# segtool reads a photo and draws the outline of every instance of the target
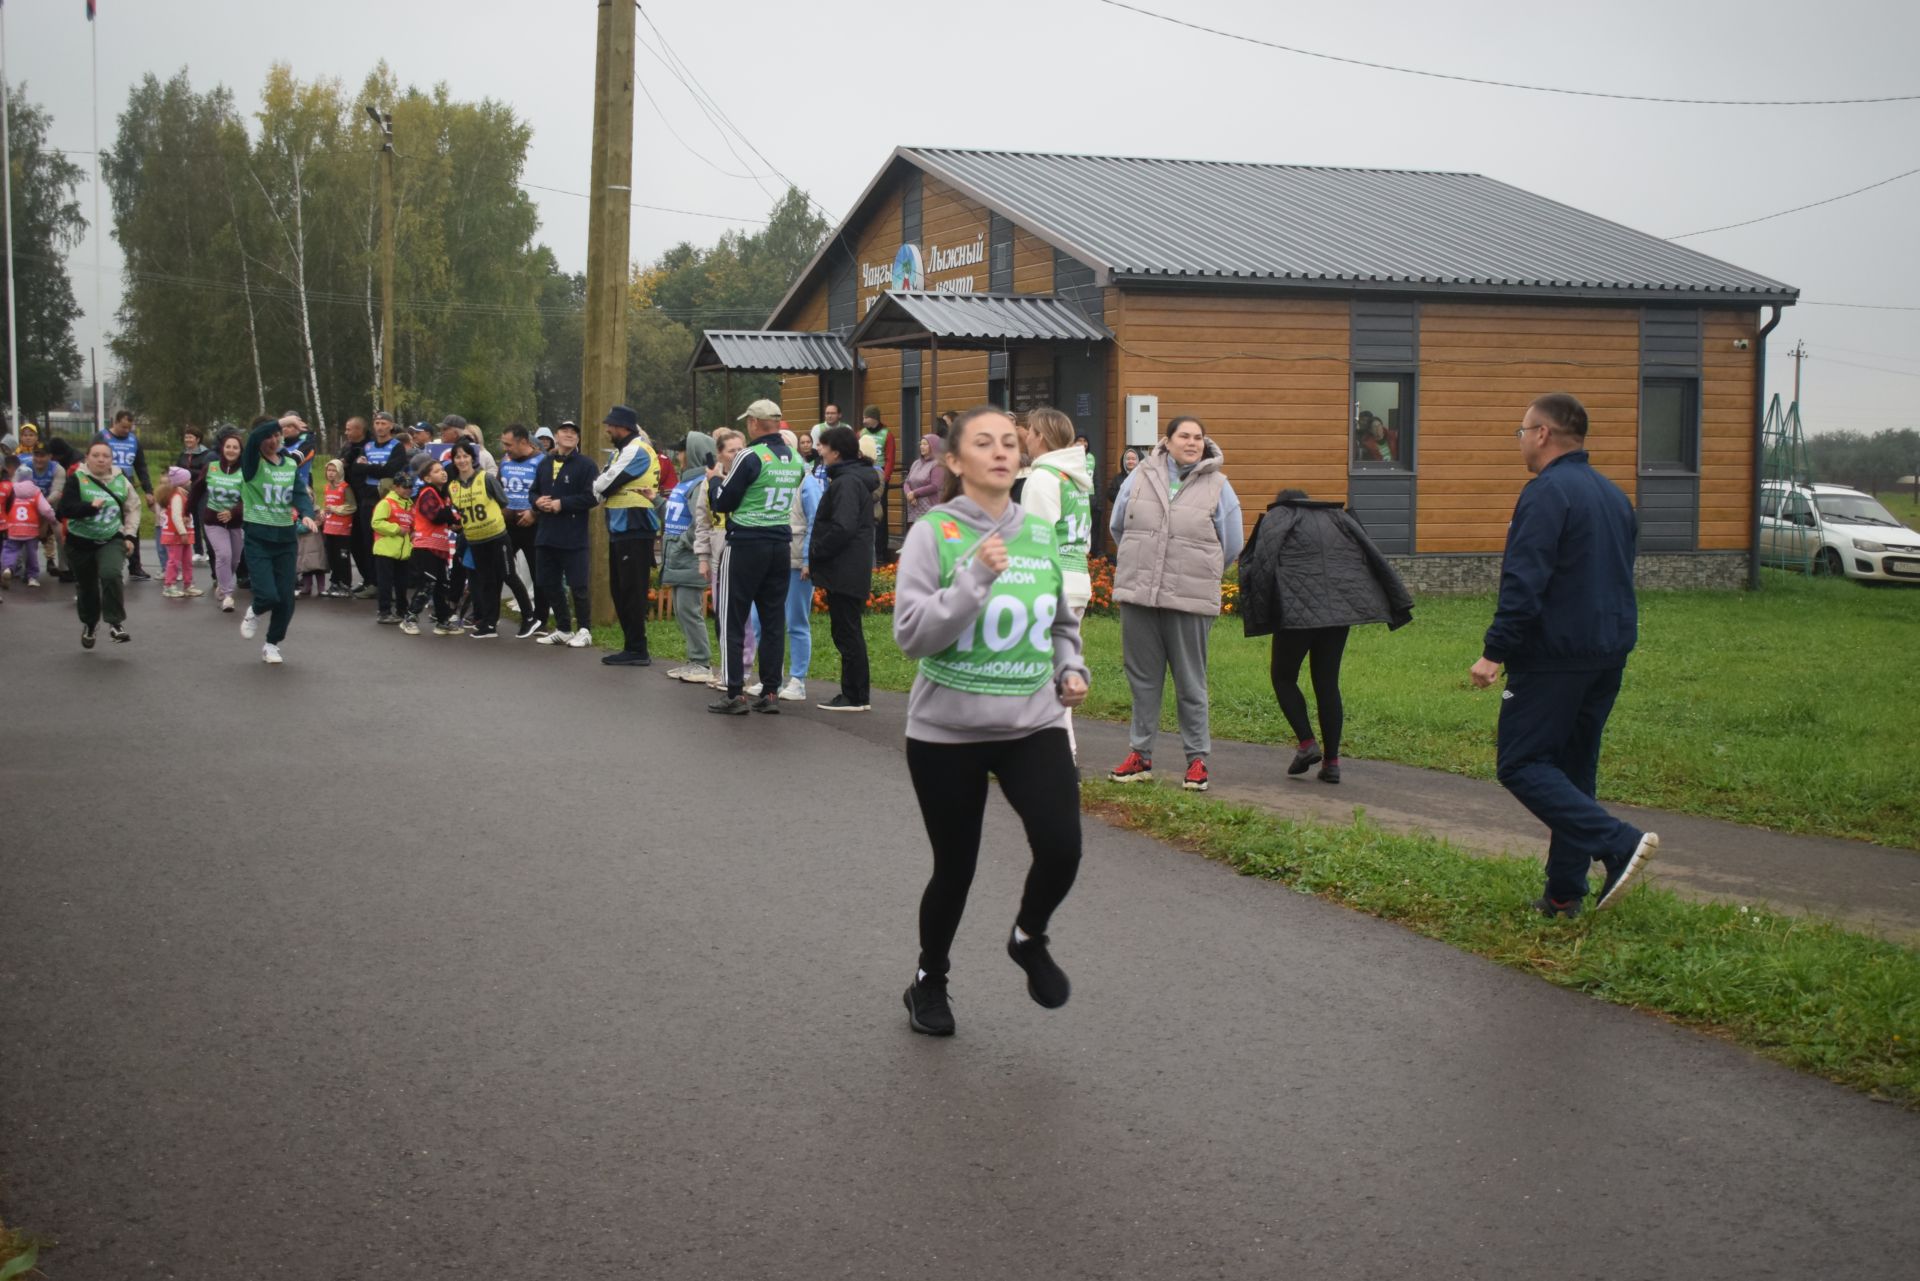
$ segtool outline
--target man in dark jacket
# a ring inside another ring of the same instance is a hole
[[[356,500],[351,550],[362,584],[353,594],[360,599],[374,596],[374,578],[372,514],[381,497],[381,482],[408,474],[409,454],[403,442],[395,435],[395,423],[391,414],[383,410],[373,414],[371,438],[367,438],[365,425],[357,418],[349,419],[344,429],[348,441],[340,456],[348,484]]]
[[[591,643],[591,608],[588,569],[588,522],[590,509],[596,504],[592,488],[599,469],[578,451],[580,429],[572,423],[562,423],[556,433],[556,451],[538,467],[533,484],[533,506],[538,513],[536,529],[536,572],[544,600],[552,609],[555,628],[538,643],[583,648]],[[562,579],[571,592],[577,628],[562,587]]]
[[[726,696],[708,706],[715,714],[780,713],[777,698],[786,651],[785,610],[789,584],[792,510],[805,467],[779,434],[781,413],[778,404],[762,398],[752,403],[740,417],[748,424],[749,445],[736,456],[733,469],[711,501],[711,510],[728,518],[719,589],[727,593],[725,649]],[[759,629],[759,668],[762,692],[750,705],[745,695],[745,629],[750,608],[757,609]]]
[[[1637,608],[1633,578],[1638,520],[1624,493],[1591,466],[1585,446],[1588,413],[1573,396],[1554,392],[1532,402],[1517,433],[1525,466],[1535,475],[1516,503],[1506,542],[1496,614],[1470,675],[1475,687],[1486,688],[1505,666],[1508,675],[1499,718],[1497,774],[1502,784],[1550,829],[1546,894],[1533,905],[1546,916],[1576,916],[1587,893],[1589,864],[1598,859],[1607,871],[1595,909],[1607,907],[1657,850],[1658,837],[1617,820],[1596,803],[1597,769],[1604,726],[1619,692],[1625,662],[1637,639]]]
[[[816,705],[831,712],[861,712],[870,710],[870,671],[862,621],[871,588],[875,501],[881,484],[878,472],[860,453],[858,435],[845,424],[834,424],[821,433],[816,449],[827,470],[827,486],[815,514],[809,553],[811,581],[825,592],[833,641],[841,657],[841,691],[833,699]]]

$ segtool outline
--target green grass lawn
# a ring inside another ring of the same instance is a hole
[[[1894,492],[1881,492],[1876,495],[1877,499],[1897,518],[1906,523],[1910,527],[1920,531],[1920,500],[1916,499],[1911,488]]]
[[[1795,832],[1847,836],[1920,850],[1920,795],[1911,778],[1914,639],[1920,636],[1920,591],[1768,573],[1761,593],[1642,593],[1641,638],[1609,729],[1601,776],[1602,797]],[[1466,677],[1492,609],[1488,597],[1423,597],[1411,626],[1391,634],[1383,627],[1356,629],[1343,670],[1348,732],[1343,754],[1492,778],[1498,691],[1472,691]],[[1291,740],[1267,681],[1268,641],[1243,639],[1237,619],[1223,618],[1215,631],[1211,661],[1212,731],[1220,738],[1277,743]],[[1122,721],[1130,714],[1117,619],[1093,617],[1084,631],[1094,681],[1085,714]],[[914,668],[892,643],[888,615],[867,622],[875,685],[905,690]],[[825,618],[815,616],[814,682],[830,683],[837,668]],[[683,654],[676,626],[663,621],[649,631],[656,654]],[[1173,728],[1169,686],[1162,723]]]

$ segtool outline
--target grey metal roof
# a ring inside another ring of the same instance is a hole
[[[1284,283],[1582,297],[1629,295],[1706,301],[1700,295],[1736,296],[1743,301],[1791,302],[1797,288],[1481,175],[901,147],[898,154],[1096,269],[1105,280]]]
[[[890,291],[880,296],[847,340],[850,347],[870,345],[923,346],[919,339],[932,335],[946,347],[999,349],[1008,344],[1054,341],[1101,342],[1112,336],[1069,301],[1052,295],[964,294],[940,292]]]
[[[691,370],[775,373],[824,373],[852,371],[853,355],[837,335],[830,333],[753,330],[707,330],[688,363]]]

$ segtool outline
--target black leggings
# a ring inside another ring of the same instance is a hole
[[[1310,629],[1291,629],[1274,632],[1270,664],[1270,679],[1280,707],[1297,739],[1310,741],[1314,736],[1298,680],[1302,660],[1310,658],[1310,672],[1321,730],[1320,745],[1325,759],[1338,760],[1343,727],[1344,711],[1339,686],[1340,667],[1350,628],[1342,626]]]
[[[1033,858],[1015,924],[1029,935],[1044,934],[1051,916],[1069,892],[1077,873],[1082,847],[1078,777],[1066,730],[1056,727],[1015,740],[949,744],[908,739],[905,755],[933,852],[934,869],[919,906],[920,968],[942,979],[949,970],[949,950],[963,913],[977,862],[990,773],[999,780],[1003,794],[1024,825]]]

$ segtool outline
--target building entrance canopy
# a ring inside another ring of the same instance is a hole
[[[977,294],[894,291],[880,295],[846,341],[849,348],[888,347],[909,349],[1002,351],[1018,346],[1057,342],[1092,343],[1108,341],[1112,335],[1072,303],[1054,295]]]

